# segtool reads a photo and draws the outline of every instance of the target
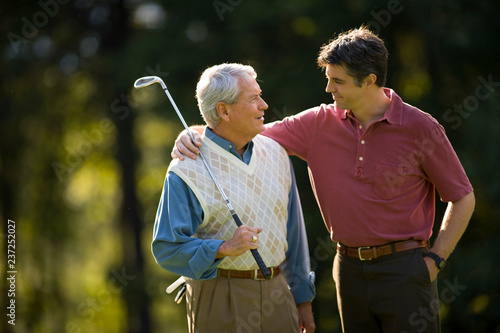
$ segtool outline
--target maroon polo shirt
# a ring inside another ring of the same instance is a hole
[[[430,238],[435,215],[435,190],[437,189],[442,201],[446,202],[458,200],[473,190],[468,178],[441,125],[431,116],[403,102],[393,90],[384,88],[384,92],[392,101],[383,118],[373,123],[365,129],[349,110],[338,109],[335,104],[321,105],[269,125],[263,134],[277,141],[291,153],[307,161],[311,184],[327,228],[333,241],[339,241],[348,246],[371,246],[383,244],[393,241],[409,239],[425,240]]]

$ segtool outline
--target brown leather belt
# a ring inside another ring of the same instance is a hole
[[[254,270],[232,270],[218,269],[217,277],[238,278],[242,278],[258,280],[266,280],[260,269]],[[269,269],[271,273],[271,279],[277,276],[281,273],[281,267],[270,267]]]
[[[346,256],[359,258],[361,260],[369,260],[376,259],[382,256],[399,252],[412,249],[427,247],[429,244],[428,240],[406,240],[378,246],[349,247],[346,246],[340,243],[337,244],[337,252],[342,255],[348,254]]]

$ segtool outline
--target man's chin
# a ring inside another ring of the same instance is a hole
[[[343,101],[335,100],[334,102],[335,106],[339,109],[347,109],[347,107]]]

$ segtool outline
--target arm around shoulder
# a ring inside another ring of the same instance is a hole
[[[203,133],[205,126],[200,125],[190,126],[189,128],[192,135],[195,140],[195,143],[192,142],[191,138],[186,130],[182,131],[177,138],[171,153],[171,157],[174,159],[178,158],[183,161],[185,156],[192,159],[196,159],[196,158],[199,153],[199,148],[202,144],[201,136]]]

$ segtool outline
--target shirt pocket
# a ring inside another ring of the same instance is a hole
[[[397,197],[401,195],[403,185],[405,181],[404,173],[401,167],[397,166],[383,164],[377,163],[375,172],[375,176],[373,190],[375,194],[385,200],[389,200]]]

